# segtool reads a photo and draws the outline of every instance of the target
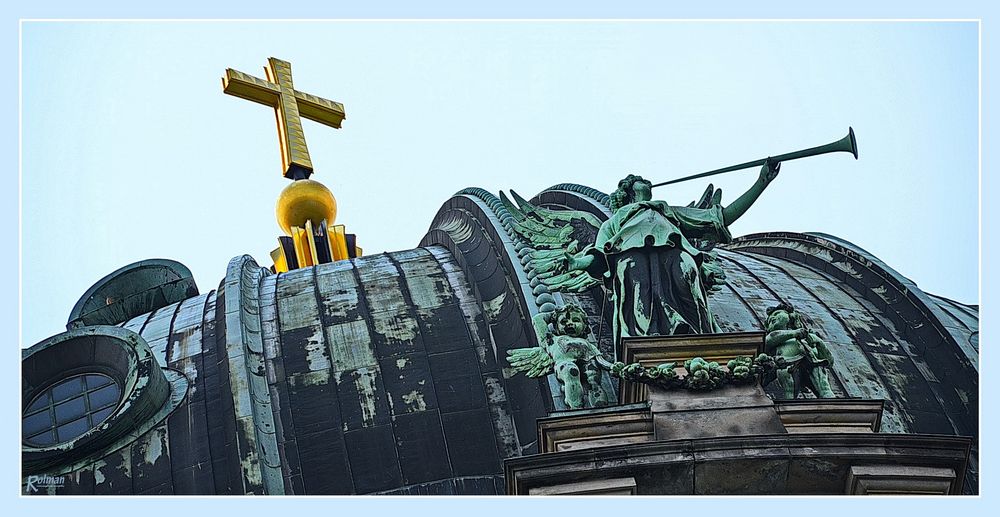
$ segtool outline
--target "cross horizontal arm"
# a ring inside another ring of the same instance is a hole
[[[334,128],[341,128],[341,123],[345,118],[345,113],[343,104],[322,98],[306,93],[295,90],[295,97],[297,102],[299,113],[302,117],[315,121]]]
[[[256,102],[272,107],[276,107],[279,103],[280,91],[278,86],[253,76],[231,69],[226,69],[226,75],[223,79],[223,88],[225,93]]]

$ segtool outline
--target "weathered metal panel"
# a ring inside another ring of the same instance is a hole
[[[459,306],[479,358],[481,372],[498,371],[497,351],[494,343],[490,338],[485,318],[478,302],[469,291],[464,273],[458,267],[447,250],[439,247],[433,247],[429,249],[441,268]]]
[[[199,392],[199,373],[201,361],[200,355],[202,351],[202,327],[205,315],[204,310],[209,295],[205,294],[182,302],[171,329],[166,357],[166,364],[171,368],[181,371],[187,378],[189,382],[188,396],[190,400],[198,392],[199,400],[203,400]]]
[[[806,316],[808,325],[823,336],[835,361],[834,376],[842,387],[834,386],[834,392],[845,392],[846,396],[888,400],[883,421],[883,430],[887,432],[905,432],[906,427],[897,413],[891,393],[884,387],[884,379],[880,378],[869,357],[862,349],[855,345],[853,337],[845,326],[823,303],[797,283],[786,273],[762,260],[729,252],[720,252],[720,256],[725,256],[727,264],[737,261],[758,281],[757,290],[767,289],[775,298],[779,296],[793,304],[800,313]],[[762,319],[766,317],[766,309],[775,302],[769,302],[765,305],[759,305],[755,308]],[[742,298],[751,304],[760,303],[741,292]],[[749,288],[751,283],[747,282],[744,287]]]
[[[356,259],[355,266],[360,282],[363,286],[364,294],[369,310],[373,313],[407,313],[410,309],[408,303],[401,295],[400,274],[396,266],[389,256],[383,254]],[[377,326],[376,330],[380,330]]]
[[[503,458],[508,458],[520,455],[522,450],[518,437],[511,408],[504,389],[502,379],[498,373],[484,373],[483,378],[486,391],[487,402],[491,417],[497,448]]]
[[[442,413],[448,413],[486,407],[485,389],[479,367],[475,350],[468,348],[459,350],[427,356],[439,407]]]
[[[171,474],[175,481],[174,494],[212,494],[216,493],[211,464],[212,453],[209,440],[205,399],[203,391],[191,392],[196,383],[190,383],[187,401],[168,416],[167,425],[171,447],[170,452]]]
[[[377,493],[381,495],[421,496],[426,495],[438,496],[445,495],[496,495],[493,487],[495,476],[487,476],[472,478],[451,478],[443,480],[416,484]]]
[[[338,372],[353,370],[364,367],[372,367],[378,363],[374,351],[370,346],[371,340],[366,321],[362,320],[358,320],[331,326],[325,328],[328,343],[331,349],[330,355],[334,362],[333,369]]]
[[[288,380],[290,413],[295,435],[295,452],[298,456],[303,486],[307,493],[351,493],[354,489],[341,430],[343,426],[336,385],[327,373],[306,372],[293,374]]]
[[[230,475],[233,470],[229,465],[239,462],[227,447],[230,441],[228,424],[233,418],[231,413],[232,399],[226,387],[228,376],[228,362],[224,361],[225,339],[225,291],[216,291],[216,296],[209,299],[205,314],[205,324],[203,328],[203,357],[201,381],[204,388],[209,444],[211,451],[212,472],[217,494],[242,493],[242,488],[234,486],[238,479]]]
[[[382,491],[399,487],[402,483],[402,476],[396,454],[396,447],[391,425],[383,425],[343,433],[347,449],[356,492],[362,494]]]
[[[391,416],[389,407],[388,396],[382,377],[381,371],[377,367],[371,366],[343,372],[337,372],[336,377],[336,385],[343,421],[342,427],[344,432],[363,428],[389,424]]]
[[[94,464],[94,474],[95,482],[94,495],[128,495],[133,493],[131,447],[126,447],[106,456]]]
[[[452,473],[440,416],[437,411],[430,410],[393,416],[392,424],[397,456],[402,476],[402,484],[407,485],[426,482],[451,477]]]
[[[741,298],[741,294],[733,287],[729,285],[724,285],[719,292],[711,293],[708,300],[717,323],[724,332],[746,332],[763,330],[762,317],[755,308],[763,305],[767,302],[758,302],[751,307]]]
[[[175,303],[157,310],[150,318],[143,328],[141,333],[142,337],[146,340],[158,363],[162,366],[167,366],[166,355],[171,327],[180,303]]]
[[[284,483],[276,438],[275,424],[267,382],[260,316],[260,287],[262,275],[268,274],[248,256],[235,257],[229,265],[224,283],[226,332],[225,348],[228,365],[229,392],[232,398],[235,421],[233,428],[235,439],[230,443],[237,448],[244,491],[248,493],[261,493],[280,494],[284,492]]]
[[[137,316],[125,322],[121,326],[124,328],[132,331],[136,333],[141,334],[142,329],[153,314],[152,312]]]
[[[439,408],[439,391],[444,394],[450,412],[462,411],[477,419],[489,414],[481,366],[497,369],[493,350],[485,351],[482,337],[483,319],[461,271],[454,267],[450,256],[419,249],[324,265],[278,276],[275,282],[276,322],[274,343],[268,344],[269,329],[264,331],[265,352],[281,355],[266,363],[274,370],[271,387],[280,402],[283,387],[287,392],[289,410],[279,410],[276,419],[284,424],[278,434],[285,462],[294,462],[298,468],[286,464],[284,474],[286,486],[309,493],[369,493],[390,490],[403,484],[423,484],[453,477]],[[496,451],[497,434],[490,426],[489,433],[479,438]],[[267,296],[262,296],[261,317],[267,322]],[[435,346],[430,357],[423,344],[430,338]],[[499,461],[487,463],[495,468],[486,474],[499,473]],[[501,386],[500,403],[506,405]],[[467,413],[477,407],[480,414]],[[503,431],[512,434],[512,425]]]
[[[400,258],[398,252],[392,255],[401,273],[413,307],[419,309],[429,309],[455,303],[455,297],[444,272],[433,258],[429,251],[419,248],[410,252],[407,259]]]
[[[93,495],[95,488],[95,478],[94,465],[90,465],[66,474],[62,476],[63,484],[60,486],[51,486],[38,489],[48,495]],[[38,492],[31,492],[29,488],[28,495],[33,495]]]
[[[447,202],[435,217],[430,230],[421,241],[421,245],[440,245],[449,249],[473,286],[477,299],[481,303],[497,361],[504,361],[507,349],[537,345],[530,322],[531,316],[539,311],[527,277],[518,259],[512,239],[504,228],[498,198],[480,189],[468,189]],[[555,379],[550,376],[541,380],[505,377],[503,382],[512,402],[524,398],[543,400],[541,405],[527,403],[520,411],[510,411],[511,416],[519,420],[516,428],[521,442],[528,443],[532,441],[534,420],[552,408],[562,405]],[[521,332],[512,331],[511,327],[521,327]],[[532,415],[527,408],[538,413]]]
[[[492,415],[487,407],[452,413],[445,413],[441,415],[442,424],[448,445],[448,453],[453,471],[455,476],[471,476],[499,472],[501,465],[493,430]]]
[[[349,494],[355,492],[351,466],[348,458],[344,437],[339,428],[330,428],[315,433],[302,435],[297,440],[301,474],[302,490],[295,493],[320,494]]]
[[[487,321],[478,303],[471,295],[466,283],[466,276],[458,267],[453,257],[441,247],[431,247],[430,251],[440,265],[465,317],[466,327],[469,331],[476,351],[493,429],[494,438],[497,449],[503,458],[521,455],[521,448],[513,418],[512,409],[505,390],[503,380],[499,373],[498,352],[487,325]]]
[[[437,399],[426,354],[420,352],[381,359],[380,370],[383,375],[383,381],[386,387],[391,415],[396,416],[438,408]]]
[[[164,495],[173,493],[169,448],[169,441],[167,429],[165,424],[161,424],[139,437],[131,446],[131,475],[133,479],[133,493],[141,495]]]
[[[974,434],[975,430],[966,426],[966,416],[957,414],[953,404],[947,402],[947,393],[950,388],[942,385],[921,349],[908,341],[908,332],[899,332],[891,319],[879,307],[879,303],[873,303],[846,285],[826,276],[826,283],[831,293],[839,293],[837,305],[852,307],[850,313],[835,306],[829,308],[832,314],[836,315],[853,335],[856,343],[871,356],[873,365],[885,381],[888,390],[894,394],[903,418],[912,432]],[[795,275],[795,281],[805,283],[799,277],[799,272],[807,267],[781,261],[783,269]],[[762,261],[773,263],[779,259],[760,257]],[[894,359],[880,354],[892,354],[900,356]],[[830,306],[824,298],[823,305]]]

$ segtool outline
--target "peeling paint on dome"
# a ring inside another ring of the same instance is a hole
[[[407,411],[423,411],[427,409],[423,394],[416,390],[414,390],[406,394],[402,395],[402,399],[407,405]]]
[[[488,320],[495,321],[499,315],[506,297],[507,292],[503,291],[496,297],[483,303],[483,310]]]

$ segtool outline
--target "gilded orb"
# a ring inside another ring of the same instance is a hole
[[[276,216],[278,224],[287,235],[291,235],[291,226],[304,227],[306,221],[311,220],[314,226],[325,220],[331,227],[334,223],[337,212],[337,203],[331,191],[325,185],[313,180],[305,179],[294,181],[282,190],[276,204]]]

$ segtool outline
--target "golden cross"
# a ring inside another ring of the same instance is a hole
[[[299,116],[339,129],[345,117],[343,104],[298,91],[293,88],[290,63],[271,57],[265,70],[267,81],[229,68],[223,80],[223,89],[225,93],[266,105],[275,109],[282,158],[283,174],[290,179],[305,179],[312,173],[313,169]]]

